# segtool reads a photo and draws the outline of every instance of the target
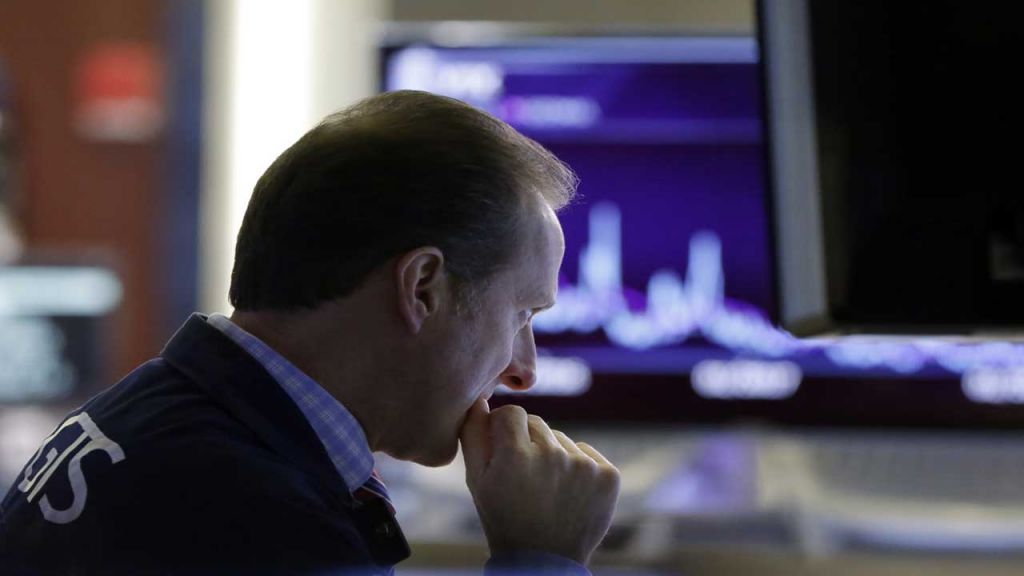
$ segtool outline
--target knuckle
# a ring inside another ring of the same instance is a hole
[[[508,417],[515,416],[521,416],[526,414],[526,411],[520,406],[512,404],[508,404],[495,409],[492,413],[492,415],[500,415]]]
[[[569,455],[564,450],[552,449],[542,451],[542,457],[548,465],[554,466],[558,468],[564,468],[569,461]]]
[[[529,446],[514,445],[505,449],[501,455],[501,460],[511,463],[517,463],[517,465],[527,461],[531,458],[532,452]]]
[[[594,476],[598,471],[598,465],[595,461],[584,455],[573,454],[570,459],[572,466],[575,470],[589,474]]]
[[[517,445],[512,449],[512,454],[515,459],[519,461],[526,461],[530,459],[533,455],[533,451],[531,446],[527,445]]]
[[[606,478],[618,480],[621,476],[620,471],[613,465],[601,465],[601,475]]]
[[[512,405],[507,405],[496,409],[491,414],[491,418],[506,423],[513,423],[521,420],[526,413],[524,409],[518,406]]]
[[[518,416],[522,416],[527,415],[526,410],[520,406],[516,405],[508,405],[507,407],[509,412],[514,414]]]
[[[619,470],[613,466],[606,465],[602,467],[601,465],[597,475],[598,482],[604,486],[611,489],[616,489],[619,485],[621,477]]]

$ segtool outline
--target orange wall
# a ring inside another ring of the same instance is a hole
[[[98,252],[117,269],[125,286],[125,298],[113,322],[112,359],[115,379],[158,351],[163,337],[158,325],[160,306],[158,240],[161,236],[160,199],[168,191],[161,178],[163,138],[132,144],[89,141],[76,134],[72,122],[73,82],[76,63],[81,54],[97,43],[124,40],[147,43],[160,51],[166,38],[162,0],[3,0],[0,4],[0,56],[7,68],[16,133],[18,183],[13,208],[31,251],[56,251],[63,255]]]

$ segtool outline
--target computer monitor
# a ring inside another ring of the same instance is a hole
[[[830,327],[846,332],[933,333],[960,334],[1024,329],[1024,195],[1018,191],[1014,146],[1008,144],[1007,131],[1019,115],[1019,98],[1008,77],[1017,36],[1009,6],[998,2],[967,3],[942,0],[923,5],[875,0],[859,1],[765,0],[759,4],[770,121],[768,132],[775,176],[769,181],[779,209],[779,245],[783,323],[803,333]]]
[[[539,353],[537,385],[528,394],[509,399],[556,420],[639,422],[693,422],[762,421],[798,424],[1014,424],[1024,412],[1004,403],[1013,393],[1001,385],[1005,372],[986,372],[971,381],[981,396],[969,399],[964,378],[982,354],[1001,367],[1024,349],[1012,343],[1008,349],[957,347],[958,343],[852,339],[800,340],[778,326],[793,312],[779,296],[787,271],[776,247],[777,236],[791,233],[777,215],[766,137],[765,93],[758,41],[750,36],[683,34],[565,34],[542,29],[474,24],[395,27],[382,45],[381,89],[423,89],[459,98],[489,111],[550,149],[580,176],[580,199],[559,214],[567,240],[557,305],[533,321]],[[922,403],[920,382],[933,382]]]

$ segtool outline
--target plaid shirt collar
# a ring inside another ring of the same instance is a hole
[[[303,414],[322,443],[331,461],[341,476],[350,492],[354,493],[370,479],[374,466],[374,459],[364,432],[359,423],[346,408],[312,379],[263,342],[238,326],[225,316],[213,313],[207,321],[222,332],[260,363],[291,398]]]

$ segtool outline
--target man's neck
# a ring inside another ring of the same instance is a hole
[[[337,400],[356,418],[366,435],[371,451],[383,449],[380,432],[385,414],[380,414],[382,391],[365,368],[372,363],[372,353],[364,339],[360,342],[345,342],[359,334],[357,330],[338,330],[336,324],[335,329],[326,333],[322,330],[323,320],[308,313],[254,312],[236,311],[229,318],[238,326],[258,338],[312,379]]]

